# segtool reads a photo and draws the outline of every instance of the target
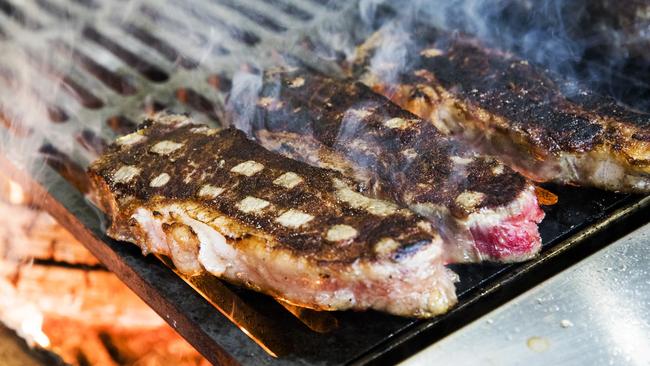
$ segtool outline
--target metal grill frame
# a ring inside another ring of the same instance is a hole
[[[288,312],[280,307],[259,315],[263,324],[270,316],[277,315],[281,320],[261,325],[275,327],[267,338],[279,347],[276,359],[250,339],[247,332],[218,312],[231,312],[236,316],[238,302],[251,303],[260,301],[256,309],[267,307],[270,302],[263,295],[246,298],[248,291],[226,288],[220,303],[231,303],[232,307],[215,307],[179,276],[155,257],[142,255],[136,246],[115,241],[105,235],[105,217],[84,195],[44,161],[38,170],[28,171],[5,159],[0,148],[0,167],[24,187],[43,199],[43,207],[81,242],[110,270],[115,274],[212,363],[221,365],[250,364],[356,364],[360,365],[396,362],[466,324],[581,259],[646,223],[650,208],[650,197],[623,196],[605,208],[603,214],[591,218],[591,223],[573,229],[561,236],[545,242],[542,255],[528,262],[508,265],[482,265],[489,275],[477,281],[465,281],[465,287],[459,289],[459,304],[446,315],[428,320],[403,319],[375,312],[335,314],[343,326],[332,333],[320,334],[311,331],[301,323],[287,319]],[[462,277],[478,265],[461,265],[455,269]],[[365,333],[370,321],[380,325],[371,328]]]
[[[452,331],[592,252],[647,221],[650,199],[575,188],[550,187],[561,192],[559,205],[547,209],[547,218],[543,224],[544,250],[540,257],[522,264],[504,265],[458,266],[457,271],[465,279],[459,286],[459,305],[444,316],[429,320],[403,319],[377,313],[336,313],[340,328],[324,335],[310,330],[290,315],[286,309],[266,297],[215,282],[207,288],[198,288],[210,301],[202,297],[195,290],[200,284],[185,281],[156,258],[142,256],[136,247],[115,241],[105,236],[105,218],[86,198],[80,182],[70,178],[86,166],[96,153],[93,149],[129,129],[142,116],[143,100],[156,110],[155,101],[177,111],[190,113],[197,119],[214,125],[220,117],[223,94],[209,78],[219,74],[232,75],[243,59],[236,51],[240,46],[256,58],[277,57],[270,49],[283,49],[310,29],[311,21],[300,21],[301,29],[278,33],[254,24],[253,19],[260,19],[260,12],[246,17],[236,10],[239,3],[258,4],[257,0],[226,1],[222,7],[208,2],[208,12],[198,13],[182,6],[183,2],[176,0],[156,8],[145,0],[149,12],[168,17],[166,24],[182,28],[188,25],[168,15],[173,8],[183,17],[200,24],[215,22],[215,9],[222,11],[245,29],[257,29],[260,46],[240,44],[233,38],[205,53],[198,40],[189,42],[176,62],[169,59],[173,51],[143,46],[142,33],[139,39],[127,30],[116,27],[114,17],[91,25],[87,38],[66,40],[82,54],[71,54],[78,67],[53,73],[67,76],[67,91],[51,99],[45,86],[35,85],[38,98],[62,110],[51,115],[67,121],[51,121],[58,134],[79,139],[68,150],[56,145],[36,158],[36,163],[28,166],[9,160],[0,146],[0,168],[10,172],[25,187],[43,198],[43,207],[78,238],[86,247],[210,361],[216,364],[363,364],[395,361]],[[35,0],[17,5],[15,0],[0,0],[0,38],[40,30],[56,17],[57,10],[44,10],[42,4],[61,4],[64,0]],[[151,13],[138,27],[157,30],[152,35],[163,39],[177,50],[182,37],[157,26]],[[300,4],[304,8],[317,8],[330,16],[343,11],[342,1],[322,8],[316,0],[271,0],[269,4]],[[135,87],[131,94],[124,85],[111,88],[97,76],[107,72],[118,74]],[[77,0],[70,8],[79,11],[95,3],[90,0]],[[133,65],[126,62],[134,53],[152,65]],[[267,345],[277,359],[249,339],[250,333],[261,338],[257,344]],[[7,17],[6,3],[19,10],[18,20]],[[85,90],[98,97],[101,104],[87,96],[72,96],[71,90],[80,94]],[[563,223],[562,211],[576,212],[577,218]],[[289,24],[292,16],[279,14],[275,19],[282,24]],[[214,57],[216,61],[194,67],[193,61]],[[7,141],[12,132],[0,128],[0,141]],[[169,80],[158,82],[149,79],[162,79],[156,67],[169,75]],[[267,15],[279,13],[275,6],[264,5]],[[125,120],[113,122],[120,128],[109,127],[106,122],[119,116]],[[236,36],[252,43],[252,36],[240,33]],[[105,40],[120,40],[121,50]],[[309,64],[309,52],[300,58]],[[336,74],[336,66],[323,65]],[[589,195],[589,202],[578,202]],[[247,324],[260,328],[246,329]]]

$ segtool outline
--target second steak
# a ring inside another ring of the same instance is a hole
[[[343,82],[311,73],[279,70],[266,73],[257,104],[257,109],[253,116],[234,116],[238,121],[267,148],[313,165],[337,170],[354,177],[372,194],[398,201],[432,221],[440,229],[447,244],[446,253],[448,262],[476,262],[485,260],[509,262],[529,259],[539,251],[541,243],[537,225],[544,215],[538,205],[533,186],[524,178],[493,158],[476,155],[463,145],[442,134],[432,125],[427,123],[361,84]],[[231,105],[236,114],[246,107],[232,101]]]

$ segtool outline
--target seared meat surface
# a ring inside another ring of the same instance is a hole
[[[397,201],[426,217],[439,229],[445,240],[445,255],[448,262],[476,262],[484,260],[511,262],[529,259],[539,251],[541,243],[537,225],[544,216],[538,205],[533,187],[527,180],[495,159],[475,154],[461,144],[440,133],[435,127],[372,91],[363,84],[336,80],[312,73],[300,71],[271,70],[265,74],[262,88],[252,120],[246,122],[252,133],[266,148],[313,165],[337,170],[353,178],[373,195]],[[235,113],[245,107],[237,105],[235,100],[233,108]]]
[[[269,152],[234,129],[217,130],[193,124],[187,117],[168,115],[149,120],[135,133],[120,138],[88,169],[100,201],[112,221],[108,233],[113,238],[138,244],[144,252],[169,256],[181,271],[189,275],[205,270],[228,281],[266,293],[297,305],[325,310],[374,309],[404,316],[428,317],[445,312],[456,300],[454,286],[456,275],[444,266],[441,237],[425,219],[390,202],[369,198],[359,192],[354,183],[335,171],[313,167]]]
[[[560,85],[542,70],[510,54],[485,47],[475,39],[422,26],[413,26],[409,31],[411,42],[407,60],[400,65],[381,61],[382,48],[397,41],[386,42],[388,38],[396,36],[394,31],[380,30],[360,47],[354,71],[369,86],[420,117],[428,119],[442,131],[463,136],[469,143],[476,146],[482,151],[497,155],[510,165],[535,180],[593,186],[616,191],[650,192],[650,141],[645,137],[650,126],[650,115],[617,104],[614,100],[598,96],[574,86]]]

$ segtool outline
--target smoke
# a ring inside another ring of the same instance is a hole
[[[576,76],[587,51],[592,45],[592,40],[587,39],[585,31],[587,27],[582,23],[589,13],[587,9],[589,2],[585,1],[549,0],[540,1],[520,0],[503,0],[497,1],[475,0],[457,0],[448,10],[442,25],[447,29],[457,29],[476,36],[490,45],[513,52],[530,61],[566,77]]]
[[[564,13],[559,5],[563,0],[546,0],[533,3],[526,0],[499,0],[495,1],[481,0],[451,0],[434,3],[424,0],[409,0],[396,2],[384,2],[393,8],[395,15],[389,20],[402,25],[417,24],[426,24],[434,27],[452,32],[459,31],[476,36],[484,42],[488,42],[506,49],[517,49],[530,56],[538,54],[534,59],[539,60],[552,49],[551,44],[558,44],[562,46],[562,50],[552,51],[563,53],[568,40],[561,35],[567,33],[562,24],[552,20]],[[550,37],[542,40],[545,29]],[[535,46],[543,45],[540,50]],[[375,22],[372,18],[366,22]]]
[[[211,84],[213,73],[228,73],[244,60],[244,55],[232,55],[241,45],[232,40],[222,26],[206,16],[215,16],[215,9],[208,3],[180,6],[170,1],[160,4],[145,0],[53,3],[46,1],[11,1],[5,5],[9,10],[0,13],[0,139],[0,155],[38,179],[46,162],[84,192],[88,192],[84,170],[115,137],[130,132],[148,114],[164,109],[181,113],[192,112],[197,121],[215,124],[221,113],[223,92]],[[221,87],[228,84],[230,79],[223,79]],[[199,18],[187,13],[190,8]]]
[[[259,73],[255,73],[248,71],[238,71],[233,78],[233,85],[229,94],[227,108],[230,116],[229,121],[233,126],[243,131],[251,137],[253,130],[252,122],[259,119],[254,117],[257,112],[257,106],[260,92],[262,88],[262,75]]]
[[[345,3],[334,17],[329,13],[313,19],[307,28],[287,31],[280,37],[266,37],[268,30],[254,29],[250,12],[248,18],[226,6],[209,2],[193,4],[176,0],[157,4],[144,0],[133,0],[119,3],[101,2],[91,11],[82,11],[78,4],[67,8],[59,5],[45,9],[39,1],[16,2],[21,14],[0,26],[10,37],[0,42],[0,77],[3,121],[17,131],[31,131],[22,138],[2,136],[1,144],[15,160],[20,159],[28,166],[39,154],[38,149],[47,141],[83,166],[94,159],[105,143],[117,135],[106,126],[105,119],[123,114],[137,121],[144,112],[137,110],[144,99],[179,112],[191,112],[193,108],[164,95],[159,83],[146,80],[148,70],[136,60],[125,64],[105,45],[100,45],[84,36],[84,28],[95,27],[101,32],[111,29],[106,35],[154,64],[170,65],[169,85],[176,87],[192,85],[198,93],[223,102],[222,95],[206,84],[207,72],[224,72],[235,77],[229,100],[248,110],[243,116],[251,115],[260,84],[259,75],[238,69],[240,64],[253,63],[260,70],[288,62],[286,57],[274,58],[273,54],[295,54],[308,50],[318,57],[309,64],[320,70],[347,69],[354,60],[359,45],[381,27],[389,34],[370,62],[376,73],[386,80],[393,80],[400,69],[407,68],[414,41],[405,28],[414,23],[424,23],[453,32],[464,32],[474,35],[489,45],[515,53],[571,81],[578,81],[638,107],[644,107],[650,89],[649,62],[637,73],[629,74],[630,64],[650,59],[647,43],[650,32],[650,7],[643,1],[630,1],[624,9],[611,0],[541,0],[485,0],[409,1],[363,0]],[[61,42],[81,51],[135,87],[133,98],[107,93],[107,87],[98,79],[100,71],[88,77],[71,50],[52,48],[52,41]],[[156,42],[142,38],[143,30],[165,40],[180,53],[175,59],[170,47],[153,46]],[[211,106],[199,98],[188,98],[208,113],[219,115],[220,106]],[[94,109],[92,96],[97,97],[104,105]],[[240,119],[234,125],[245,130],[245,120]],[[315,14],[319,6],[303,8]],[[69,81],[74,81],[87,90],[76,88]],[[79,139],[85,140],[86,148],[80,147]],[[198,68],[201,72],[190,72],[190,67]],[[193,116],[204,122],[203,114]],[[135,41],[133,33],[142,37]]]
[[[252,136],[260,126],[255,126],[261,94],[273,100],[286,85],[263,86],[263,73],[274,66],[311,68],[328,73],[333,69],[350,70],[359,53],[358,47],[380,28],[384,35],[368,63],[376,75],[389,82],[397,79],[401,70],[408,69],[419,38],[430,35],[410,33],[412,24],[426,24],[452,33],[461,32],[473,35],[490,46],[517,54],[567,80],[586,84],[640,108],[647,107],[650,73],[627,75],[630,59],[640,63],[649,52],[643,46],[649,35],[650,12],[643,1],[633,2],[622,12],[610,0],[494,0],[401,1],[365,0],[345,3],[337,14],[325,12],[302,29],[288,13],[271,20],[263,11],[240,12],[226,2],[189,2],[174,0],[158,4],[148,0],[133,0],[116,3],[106,2],[92,11],[81,11],[75,4],[56,21],[35,3],[26,0],[24,11],[34,29],[21,25],[18,19],[0,25],[12,38],[0,42],[0,103],[5,122],[15,134],[2,134],[2,150],[21,165],[33,167],[47,142],[82,168],[97,156],[108,141],[129,129],[109,127],[105,120],[118,116],[133,121],[141,119],[143,103],[183,112],[191,112],[197,121],[204,122],[220,118],[220,102],[225,102],[230,124]],[[337,133],[342,146],[351,137],[365,134],[351,113]],[[53,41],[63,42],[112,72],[109,78],[119,77],[118,86],[106,84],[107,73],[87,61],[82,61],[70,50],[51,47]],[[221,100],[223,94],[207,81],[210,77],[222,73],[232,77],[232,86],[227,100]],[[312,53],[315,59],[292,61],[291,54]],[[289,30],[275,34],[268,26],[276,23]],[[269,9],[271,3],[287,2],[260,2],[260,8]],[[96,35],[103,34],[119,48]],[[327,8],[316,4],[309,11]],[[165,45],[147,34],[167,41]],[[129,91],[133,93],[116,92],[110,88]],[[645,87],[646,93],[633,93]]]
[[[387,27],[402,27],[414,24],[425,24],[451,32],[462,32],[476,37],[488,46],[513,53],[547,70],[561,81],[567,81],[565,93],[571,93],[575,82],[603,94],[612,96],[625,103],[644,110],[649,110],[650,82],[650,5],[643,1],[628,1],[624,6],[609,0],[537,0],[450,0],[442,2],[433,2],[424,0],[398,1],[371,0],[366,8],[362,10],[360,18],[368,25],[380,23]],[[380,7],[390,7],[390,17],[379,17],[374,10]],[[395,39],[381,46],[388,52],[394,48]]]
[[[445,49],[453,40],[473,38],[495,52],[509,56],[513,54],[547,71],[569,97],[575,97],[587,88],[614,97],[625,103],[641,109],[647,108],[650,102],[650,84],[644,84],[643,78],[624,73],[635,49],[627,45],[626,51],[611,58],[613,51],[629,44],[639,44],[639,34],[647,34],[650,30],[638,31],[644,20],[650,25],[650,17],[638,14],[650,14],[647,6],[640,3],[629,4],[636,10],[619,11],[607,0],[540,0],[456,0],[438,1],[412,0],[408,1],[360,0],[340,16],[316,24],[306,32],[310,42],[308,48],[321,58],[322,64],[334,62],[353,78],[361,75],[355,69],[359,64],[372,70],[361,76],[380,78],[389,89],[401,78],[409,78],[403,71],[412,70],[412,62],[420,58],[419,41],[435,47],[424,51],[435,53]],[[265,103],[283,103],[281,96],[287,85],[265,81],[262,88],[263,74],[272,64],[262,62],[256,72],[239,72],[235,76],[227,107],[232,124],[252,137],[269,122],[259,115],[260,98],[268,99]],[[354,118],[347,118],[336,133],[337,148],[344,149],[349,136],[365,135],[363,130]],[[299,37],[284,44],[290,53],[304,48],[304,38]],[[436,98],[435,91],[424,88],[410,91],[423,94],[422,98]],[[465,142],[475,147],[487,144],[482,135],[475,135],[474,140]],[[540,97],[539,103],[549,102],[554,93],[550,92]],[[631,25],[613,21],[611,17],[630,20]],[[487,75],[483,81],[488,91],[492,79]],[[440,29],[445,35],[440,37],[428,29]],[[455,119],[453,115],[440,115],[440,120]],[[288,67],[286,59],[282,59],[279,66]],[[318,71],[323,71],[322,65],[314,65]],[[632,85],[629,80],[639,82]]]
[[[396,80],[400,72],[406,68],[409,61],[409,56],[415,46],[409,32],[403,29],[404,24],[392,22],[386,25],[386,27],[382,30],[386,36],[382,40],[382,44],[373,55],[369,66],[378,77],[390,84]]]
[[[3,294],[0,298],[0,320],[9,327],[14,330],[31,345],[37,344],[42,347],[48,347],[50,343],[49,337],[43,333],[42,328],[44,317],[42,312],[35,305],[24,300],[17,296],[14,287],[3,278],[0,278],[0,293]]]
[[[79,114],[82,109],[76,100],[84,97],[81,92],[64,81],[64,76],[73,69],[72,58],[65,51],[51,47],[51,40],[57,39],[68,44],[75,44],[78,40],[82,23],[68,19],[54,26],[41,24],[37,28],[26,31],[12,22],[7,22],[6,26],[11,32],[11,38],[0,41],[0,52],[3,56],[0,61],[0,109],[4,114],[8,132],[3,133],[1,140],[2,154],[16,165],[30,171],[30,174],[38,174],[41,149],[48,142],[56,146],[58,150],[70,155],[79,154],[80,159],[90,160],[94,156],[78,148],[76,141],[71,137],[71,127],[67,122]],[[25,6],[32,12],[25,12],[30,17],[38,12],[29,3]],[[87,128],[96,132],[100,129],[95,124],[89,123]],[[70,17],[70,13],[61,13],[60,17]]]

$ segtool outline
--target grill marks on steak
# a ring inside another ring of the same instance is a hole
[[[234,129],[218,130],[193,124],[184,116],[162,116],[147,121],[137,132],[120,138],[91,166],[89,171],[101,202],[112,220],[109,236],[138,244],[144,251],[170,256],[180,270],[189,275],[204,270],[225,279],[272,295],[298,305],[327,310],[366,309],[371,308],[401,315],[426,317],[442,313],[456,302],[453,282],[457,277],[442,264],[441,238],[426,220],[392,203],[369,198],[360,193],[350,181],[339,173],[294,161],[268,151],[245,137],[243,133]]]
[[[493,158],[477,156],[462,145],[441,134],[435,127],[370,90],[364,84],[342,82],[308,72],[275,70],[266,73],[254,120],[250,124],[254,134],[265,147],[316,166],[332,168],[354,177],[365,188],[380,196],[387,196],[410,207],[431,220],[442,230],[448,244],[445,251],[449,261],[462,262],[487,260],[512,261],[527,259],[536,254],[540,247],[540,238],[536,225],[544,216],[539,208],[531,186],[524,178]]]
[[[360,47],[354,70],[366,84],[422,118],[428,119],[448,133],[462,134],[467,140],[482,144],[483,151],[498,154],[505,161],[532,178],[537,180],[590,185],[615,190],[646,192],[650,190],[650,143],[643,140],[649,125],[650,115],[635,111],[617,104],[613,100],[573,87],[574,92],[569,95],[563,93],[569,85],[559,85],[542,70],[512,55],[488,48],[471,38],[416,25],[410,31],[418,36],[403,68],[371,61],[386,39],[395,36],[386,30],[381,30]]]

